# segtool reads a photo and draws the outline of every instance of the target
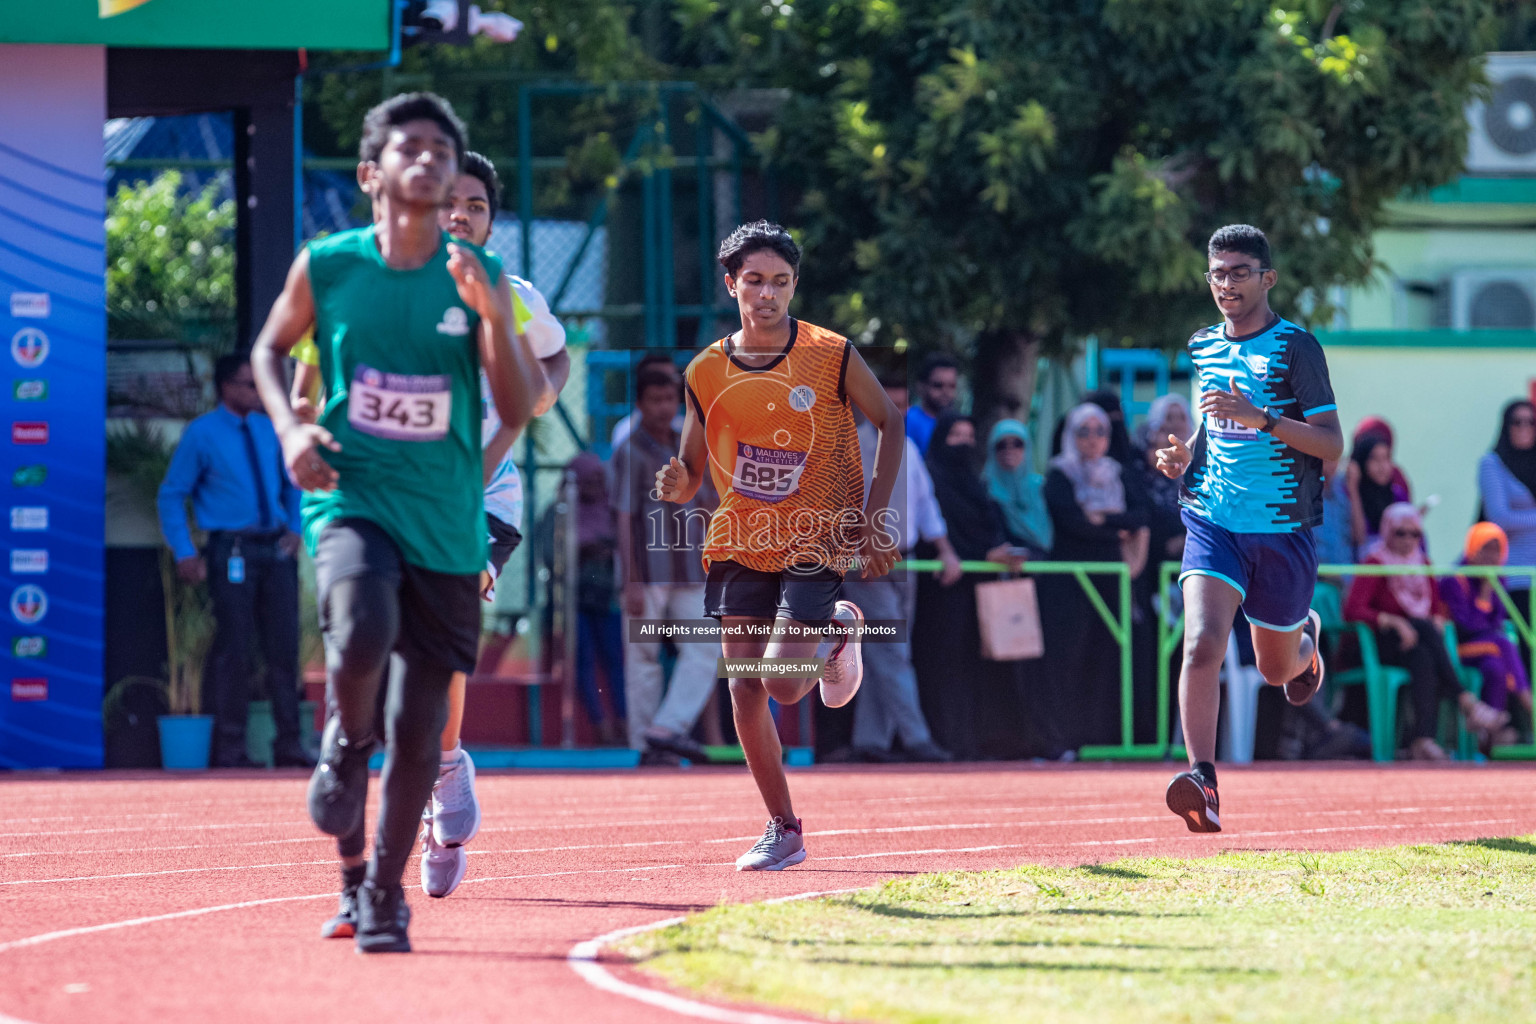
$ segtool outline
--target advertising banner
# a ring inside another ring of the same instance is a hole
[[[0,46],[0,331],[6,380],[0,386],[10,428],[0,475],[9,510],[5,560],[0,561],[0,595],[5,601],[0,661],[8,686],[0,690],[0,768],[101,767],[102,758],[105,411],[105,271],[103,122],[105,118],[105,50],[99,46]]]
[[[184,0],[51,0],[45,3],[28,1],[1,4],[0,43],[95,44],[114,46],[274,49],[329,49],[382,50],[390,48],[390,0]]]

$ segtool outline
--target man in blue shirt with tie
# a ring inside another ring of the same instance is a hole
[[[312,767],[315,762],[301,746],[298,707],[298,587],[297,564],[300,492],[288,479],[274,427],[262,409],[247,356],[231,354],[218,359],[213,374],[221,405],[187,424],[158,494],[161,529],[176,558],[179,578],[188,583],[208,582],[217,628],[204,673],[204,708],[216,716],[211,762],[217,767],[253,767],[244,751],[251,677],[250,648],[254,639],[261,645],[277,734],[273,752],[275,766]],[[202,554],[193,545],[186,518],[186,500],[190,499],[198,527],[208,533]]]

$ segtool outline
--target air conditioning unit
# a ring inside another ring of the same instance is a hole
[[[1511,174],[1536,176],[1536,53],[1492,53],[1487,56],[1487,73],[1493,92],[1489,101],[1470,104],[1467,113],[1469,124],[1469,145],[1465,168],[1471,174]]]
[[[1488,329],[1513,329],[1536,330],[1536,267],[1506,270],[1468,270],[1454,274],[1450,280],[1450,326],[1457,330]]]

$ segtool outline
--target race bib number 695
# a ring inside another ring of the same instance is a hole
[[[405,441],[435,441],[447,436],[450,421],[452,392],[451,378],[446,375],[414,375],[385,373],[360,364],[355,371],[348,395],[348,421],[354,428],[377,437]]]
[[[768,502],[779,502],[798,492],[801,475],[804,470],[807,453],[767,448],[738,442],[736,461],[732,476],[732,489],[745,497]]]

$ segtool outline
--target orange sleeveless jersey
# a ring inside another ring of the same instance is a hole
[[[844,382],[852,347],[843,336],[792,318],[790,345],[775,362],[756,367],[735,361],[730,337],[716,342],[694,357],[686,372],[688,398],[705,429],[711,474],[722,500],[711,519],[703,555],[705,569],[714,561],[730,560],[763,572],[778,572],[801,563],[847,572],[857,551],[858,529],[864,498],[862,458]]]

